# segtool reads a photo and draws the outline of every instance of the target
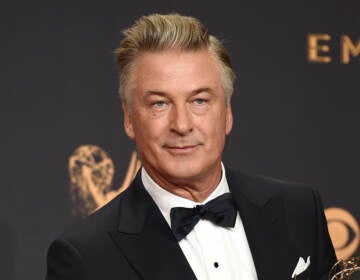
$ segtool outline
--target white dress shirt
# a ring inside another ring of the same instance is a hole
[[[235,279],[250,280],[257,280],[257,276],[255,267],[247,239],[241,219],[238,212],[236,219],[235,228],[225,228],[218,226],[207,220],[200,220],[189,234],[178,243],[198,280],[231,280]],[[200,203],[195,202],[178,196],[167,191],[154,182],[144,168],[141,169],[142,181],[145,188],[151,196],[157,205],[168,224],[171,228],[170,213],[171,208],[176,207],[182,207],[193,208]],[[222,176],[219,184],[206,200],[201,203],[203,204],[225,193],[229,192],[229,189],[225,174],[224,166],[222,164]]]

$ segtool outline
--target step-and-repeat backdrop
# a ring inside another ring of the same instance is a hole
[[[44,277],[46,251],[50,242],[67,227],[106,203],[129,185],[140,164],[133,144],[123,132],[120,102],[117,96],[117,73],[112,52],[120,42],[122,30],[143,14],[176,12],[197,17],[207,25],[211,33],[221,38],[231,54],[237,78],[233,104],[235,123],[232,133],[228,138],[224,156],[225,164],[246,172],[313,184],[322,195],[330,232],[338,257],[359,255],[360,190],[359,186],[360,130],[359,88],[360,74],[360,1],[321,1],[187,1],[113,1],[62,1],[54,2],[14,1],[3,4],[0,10],[1,32],[1,122],[0,269],[0,280],[39,279]]]

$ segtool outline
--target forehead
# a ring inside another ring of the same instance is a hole
[[[145,52],[135,59],[132,70],[133,79],[133,86],[139,90],[178,90],[191,91],[198,87],[207,87],[216,89],[221,86],[221,76],[220,65],[214,56],[208,50],[192,51],[181,51],[169,50],[171,51],[153,52]]]

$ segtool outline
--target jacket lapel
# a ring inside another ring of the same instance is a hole
[[[282,197],[272,193],[268,193],[267,187],[262,188],[261,182],[245,176],[235,174],[231,171],[227,171],[227,178],[230,190],[233,194],[240,216],[242,220],[256,269],[259,280],[264,279],[290,279],[291,273],[288,266],[289,246],[289,242],[287,241],[286,228],[284,221],[284,214]]]
[[[120,215],[118,228],[110,234],[120,250],[134,270],[139,274],[140,278],[164,280],[172,279],[176,280],[185,279],[196,279],[196,278],[172,233],[170,228],[150,196],[143,187],[139,171],[131,186],[122,194],[120,205]]]

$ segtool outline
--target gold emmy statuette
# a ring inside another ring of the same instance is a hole
[[[347,280],[345,279],[354,280],[360,280],[360,257],[353,257],[349,258],[340,260],[336,263],[334,265],[330,271],[328,280],[343,280],[341,279]]]
[[[125,178],[121,186],[117,188],[113,188],[113,181],[115,170],[114,164],[107,152],[100,147],[95,145],[80,145],[69,158],[69,164],[70,190],[71,196],[74,206],[74,213],[85,217],[105,205],[128,187],[132,181],[140,167],[141,163],[135,151],[133,151]]]

